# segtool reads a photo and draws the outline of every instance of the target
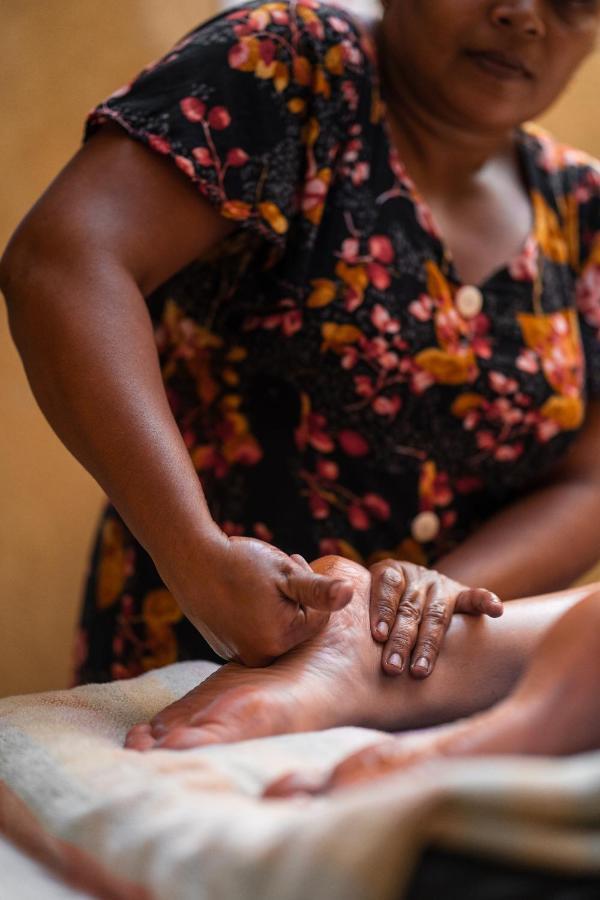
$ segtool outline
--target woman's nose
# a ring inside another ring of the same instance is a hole
[[[494,25],[506,31],[512,31],[533,39],[544,37],[546,29],[542,9],[543,3],[538,0],[514,0],[514,2],[503,2],[494,4],[491,15]]]

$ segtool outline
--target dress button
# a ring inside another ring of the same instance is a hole
[[[483,305],[483,295],[479,288],[472,286],[463,286],[457,291],[455,302],[460,315],[464,318],[472,318],[476,316],[481,312]]]
[[[411,532],[414,539],[420,543],[426,543],[431,541],[438,535],[440,528],[440,520],[436,513],[429,511],[424,511],[417,515],[412,522],[411,527]]]

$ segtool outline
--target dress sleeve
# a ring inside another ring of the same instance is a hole
[[[292,4],[255,2],[226,11],[198,27],[178,42],[164,57],[149,65],[128,84],[113,93],[87,115],[83,140],[87,141],[106,121],[118,123],[132,137],[173,162],[222,215],[254,230],[279,247],[284,247],[290,222],[298,208],[311,167],[317,169],[315,153],[327,160],[340,122],[333,107],[341,91],[327,93],[315,75],[321,67],[317,15],[294,16]],[[323,111],[323,103],[328,102],[327,119],[338,124],[327,132],[314,117],[315,100]]]
[[[580,244],[580,270],[576,288],[576,300],[579,313],[581,332],[586,359],[587,379],[587,389],[591,396],[600,397],[600,164],[587,166],[577,186],[577,196],[579,200]]]

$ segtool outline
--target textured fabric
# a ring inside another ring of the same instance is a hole
[[[222,214],[241,226],[216,252],[187,266],[148,297],[167,397],[201,480],[214,519],[228,534],[255,536],[309,559],[332,552],[369,564],[387,556],[431,564],[471,534],[481,522],[533,484],[566,451],[584,421],[587,392],[600,393],[600,170],[595,162],[528,125],[515,135],[536,224],[519,254],[476,286],[475,305],[465,304],[464,288],[430,211],[407,174],[391,140],[379,83],[376,50],[368,27],[343,10],[308,1],[251,4],[227,11],[191,32],[165,56],[94,109],[86,122],[86,140],[109,120],[178,167]],[[78,678],[82,681],[126,677],[175,660],[213,655],[170,598],[149,559],[109,504],[100,523],[87,588],[80,640]]]
[[[150,719],[160,708],[187,692],[213,669],[209,663],[191,662],[165,667],[138,678],[56,692],[0,700],[0,777],[29,807],[49,833],[93,855],[102,868],[149,891],[156,900],[258,900],[401,900],[422,848],[432,842],[457,851],[567,874],[600,875],[600,753],[560,760],[513,757],[439,761],[358,789],[312,800],[266,801],[259,799],[264,785],[287,772],[330,768],[348,754],[377,740],[381,733],[355,727],[282,736],[181,752],[158,750],[142,754],[121,748],[125,733],[133,723]],[[6,872],[0,868],[0,896],[16,896],[3,890]]]

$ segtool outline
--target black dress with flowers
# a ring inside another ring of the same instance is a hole
[[[564,453],[584,421],[586,396],[600,391],[600,169],[592,160],[527,125],[516,136],[536,222],[520,254],[479,285],[462,285],[429,212],[392,145],[379,88],[375,48],[367,28],[342,10],[310,1],[255,3],[224,12],[185,36],[171,51],[89,113],[85,140],[109,120],[178,167],[217,209],[240,226],[214,253],[194,261],[147,297],[168,400],[203,485],[213,517],[228,534],[254,536],[310,558],[334,552],[366,564],[390,556],[431,564],[472,533],[478,524],[525,491]],[[152,562],[109,503],[100,522],[88,578],[78,648],[77,681],[104,680],[131,676],[178,659],[215,657],[162,584]]]

